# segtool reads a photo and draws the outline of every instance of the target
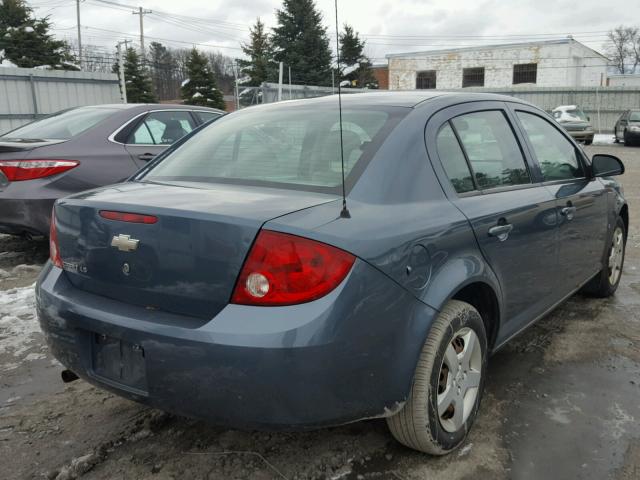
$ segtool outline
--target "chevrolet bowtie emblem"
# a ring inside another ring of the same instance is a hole
[[[132,239],[129,235],[125,235],[121,234],[117,236],[114,236],[111,242],[111,246],[116,248],[121,251],[126,252],[130,252],[134,251],[138,248],[139,240],[137,239]]]

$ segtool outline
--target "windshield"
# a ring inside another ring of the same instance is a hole
[[[554,118],[560,122],[573,122],[577,121],[582,122],[589,122],[587,115],[579,108],[572,108],[570,109],[555,110],[553,113]]]
[[[37,139],[48,140],[67,140],[72,138],[92,127],[102,120],[119,111],[118,109],[98,107],[82,107],[58,112],[40,120],[35,121],[11,131],[0,137],[0,140],[25,139],[33,140]]]
[[[274,108],[257,107],[224,117],[204,129],[182,145],[156,166],[145,176],[145,180],[165,181],[170,180],[268,185],[317,187],[321,190],[330,191],[341,184],[340,132],[337,108],[320,105],[293,105],[289,104]],[[343,137],[345,172],[346,178],[353,171],[356,176],[363,170],[355,166],[366,164],[395,125],[409,110],[405,108],[371,108],[347,108],[343,109]]]
[[[629,120],[631,122],[640,122],[640,111],[634,111],[630,113]]]

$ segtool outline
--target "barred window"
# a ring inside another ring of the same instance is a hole
[[[513,84],[532,83],[536,83],[537,77],[537,63],[530,63],[528,64],[517,64],[513,66]]]
[[[416,89],[436,89],[436,70],[430,70],[428,71],[423,71],[417,72],[416,81]]]
[[[484,87],[485,67],[475,67],[473,68],[467,68],[463,69],[462,87]]]

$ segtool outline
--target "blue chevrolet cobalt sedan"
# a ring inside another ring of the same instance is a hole
[[[102,388],[151,406],[237,428],[300,430],[383,416],[401,444],[439,456],[461,445],[476,416],[483,391],[489,355],[579,289],[601,298],[614,294],[622,273],[629,214],[620,186],[610,177],[624,173],[623,163],[611,155],[589,157],[551,117],[535,107],[512,98],[488,94],[389,92],[345,96],[340,124],[336,96],[255,107],[234,113],[196,131],[126,182],[81,193],[55,202],[50,236],[51,257],[36,286],[39,320],[53,354],[65,365],[67,380],[78,376]],[[342,154],[344,158],[344,208]]]

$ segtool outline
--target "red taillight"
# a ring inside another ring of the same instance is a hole
[[[354,256],[340,249],[320,242],[288,234],[262,230],[259,234],[246,260],[232,295],[231,303],[248,305],[277,306],[305,303],[322,297],[334,289],[347,275],[355,260]]]
[[[99,213],[101,217],[110,220],[132,223],[154,224],[157,223],[158,219],[156,216],[147,215],[132,213],[115,211],[111,211],[101,210]]]
[[[0,160],[0,170],[6,176],[9,181],[21,181],[30,180],[47,177],[65,172],[78,166],[80,162],[73,160],[57,160],[49,159],[47,160]]]
[[[61,258],[59,250],[59,246],[57,236],[56,222],[55,213],[55,207],[52,211],[50,226],[49,244],[50,246],[50,258],[53,265],[60,268],[63,268],[63,264]]]

